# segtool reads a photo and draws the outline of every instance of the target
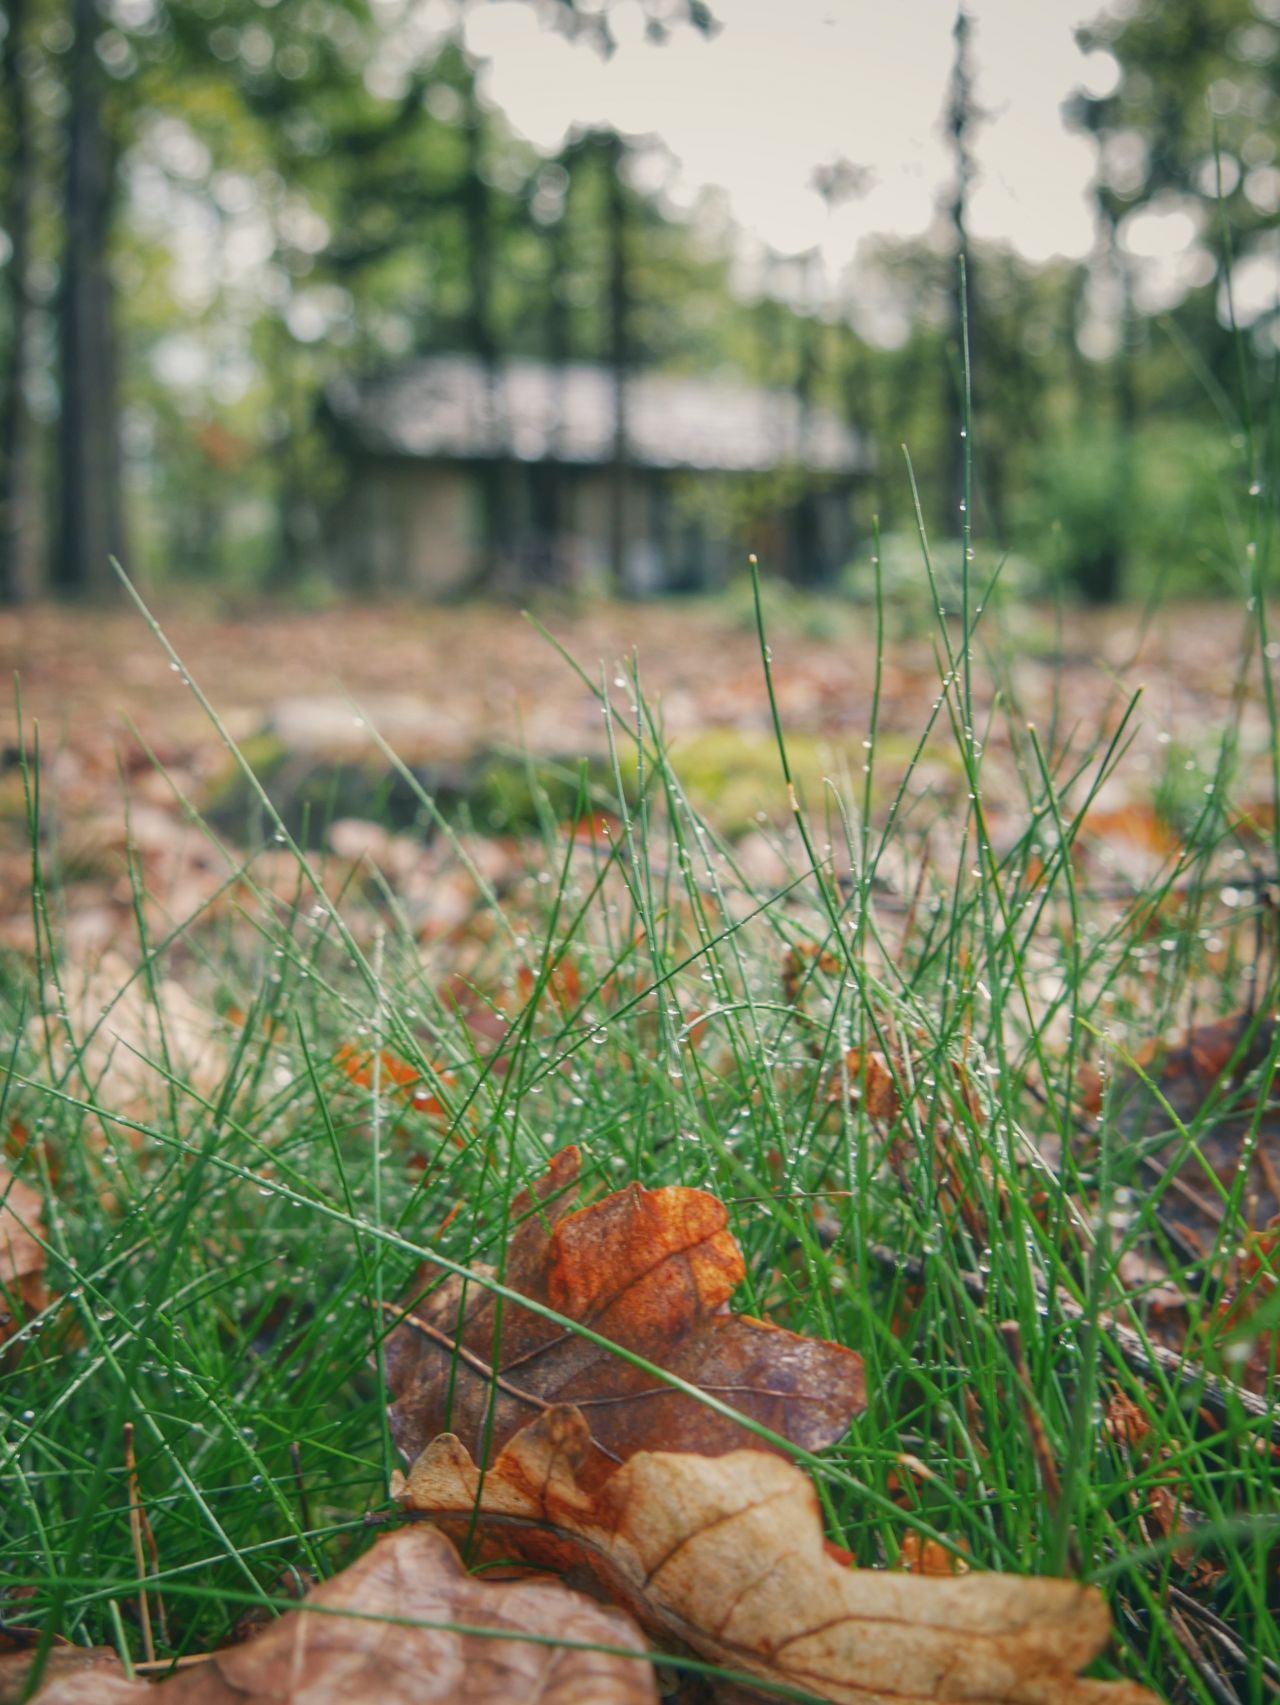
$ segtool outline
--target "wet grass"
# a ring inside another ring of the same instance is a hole
[[[58,887],[47,871],[38,740],[24,774],[35,874],[36,964],[5,983],[11,1042],[0,1112],[30,1138],[9,1167],[42,1198],[48,1301],[23,1316],[0,1373],[6,1496],[0,1522],[5,1625],[144,1657],[130,1502],[137,1496],[155,1539],[143,1565],[157,1655],[178,1658],[224,1641],[237,1618],[341,1567],[368,1544],[395,1465],[385,1420],[380,1309],[428,1251],[470,1269],[500,1257],[512,1201],[557,1147],[580,1145],[587,1188],[684,1183],[726,1199],[749,1266],[737,1307],[860,1350],[871,1402],[818,1472],[829,1533],[865,1567],[895,1565],[911,1534],[980,1569],[1076,1575],[1106,1592],[1119,1639],[1101,1668],[1210,1705],[1274,1692],[1280,1665],[1275,1603],[1275,1368],[1259,1407],[1232,1397],[1230,1343],[1174,1368],[1150,1346],[1148,1297],[1119,1280],[1122,1257],[1145,1250],[1211,1321],[1250,1211],[1237,1191],[1211,1250],[1177,1250],[1139,1160],[1173,1137],[1189,1148],[1231,1110],[1225,1100],[1189,1121],[1169,1105],[1139,1143],[1118,1095],[1133,1042],[1183,1017],[1235,1010],[1248,977],[1259,1019],[1275,1005],[1274,970],[1251,954],[1251,901],[1221,914],[1222,871],[1237,870],[1234,794],[1248,751],[1242,691],[1209,745],[1160,872],[1130,905],[1094,892],[1075,855],[1090,804],[1124,755],[1140,706],[1121,682],[1089,728],[1028,727],[998,628],[986,631],[980,590],[963,578],[962,603],[937,617],[938,693],[885,787],[874,694],[861,772],[824,782],[774,711],[774,773],[758,782],[781,873],[762,883],[697,805],[637,669],[580,678],[601,704],[610,760],[548,790],[535,765],[524,774],[527,835],[498,894],[461,831],[411,770],[386,763],[475,889],[473,917],[452,940],[425,951],[387,882],[337,896],[253,765],[225,738],[263,838],[226,865],[231,907],[204,906],[155,939],[140,894],[132,969],[88,1009],[63,951]],[[1245,681],[1269,643],[1256,548]],[[1196,1523],[1189,1534],[1163,1532],[1152,1502],[1170,1484]],[[1118,1394],[1144,1418],[1140,1448],[1106,1423]],[[921,759],[942,747],[955,788],[920,785]],[[1098,1118],[1083,1118],[1083,1074],[1107,1066]],[[175,1017],[169,976],[193,991],[204,1022]],[[989,753],[1001,753],[1000,834],[991,825]],[[284,856],[296,875],[291,896],[258,872]],[[770,639],[761,620],[761,704],[772,703]]]

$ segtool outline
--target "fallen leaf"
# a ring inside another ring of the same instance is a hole
[[[1152,1423],[1146,1412],[1123,1392],[1116,1388],[1103,1418],[1103,1430],[1116,1444],[1132,1449],[1140,1447],[1152,1430]]]
[[[913,1530],[904,1534],[900,1545],[898,1565],[900,1569],[916,1575],[935,1577],[959,1576],[969,1573],[971,1566],[964,1558],[935,1539],[924,1537]],[[968,1550],[964,1539],[957,1542],[961,1549]]]
[[[727,1303],[746,1271],[723,1204],[703,1191],[677,1187],[649,1191],[635,1184],[575,1213],[579,1152],[570,1147],[554,1157],[546,1174],[512,1205],[514,1225],[504,1276],[505,1284],[732,1405],[736,1410],[811,1451],[834,1442],[865,1404],[862,1360],[848,1349],[728,1312]],[[392,1437],[410,1462],[439,1432],[455,1430],[475,1453],[500,1450],[519,1429],[554,1403],[575,1403],[590,1419],[592,1450],[588,1478],[598,1480],[635,1452],[662,1442],[711,1456],[758,1442],[755,1433],[582,1337],[455,1275],[445,1276],[429,1260],[418,1272],[406,1311],[384,1346]]]
[[[123,1679],[117,1655],[111,1647],[81,1647],[58,1645],[49,1652],[44,1671],[46,1682],[37,1697],[43,1703],[48,1696],[76,1699],[83,1705],[101,1700],[103,1705],[111,1705],[116,1698],[127,1700],[138,1695],[119,1695],[109,1691]],[[30,1648],[0,1655],[0,1705],[20,1705],[25,1697],[32,1656]],[[64,1685],[76,1685],[80,1692],[59,1695],[56,1689]],[[101,1685],[106,1691],[95,1691]]]
[[[855,1047],[848,1050],[843,1061],[833,1072],[828,1084],[827,1097],[829,1101],[842,1101],[847,1094],[854,1105],[862,1104],[871,1118],[887,1123],[897,1117],[901,1104],[892,1066],[886,1056],[877,1049],[861,1050]]]
[[[430,1705],[434,1702],[503,1705],[536,1698],[543,1705],[656,1705],[657,1691],[642,1639],[629,1619],[555,1582],[525,1580],[491,1584],[467,1575],[447,1537],[429,1528],[416,1526],[388,1535],[359,1561],[309,1594],[304,1608],[287,1613],[244,1644],[226,1649],[154,1686],[95,1668],[54,1679],[35,1695],[35,1705],[206,1705],[348,1705],[357,1700],[377,1700],[380,1705]],[[602,1645],[634,1651],[635,1658],[581,1648]],[[467,1626],[471,1633],[441,1626],[450,1622]]]
[[[394,1092],[411,1105],[414,1110],[427,1116],[440,1117],[445,1114],[445,1108],[417,1068],[388,1049],[379,1050],[377,1074],[374,1069],[375,1055],[373,1050],[356,1048],[350,1044],[342,1044],[334,1060],[357,1087],[372,1088],[376,1078],[386,1092]],[[456,1081],[451,1074],[441,1070],[436,1072],[437,1080],[447,1088],[456,1087]]]
[[[593,1454],[589,1426],[578,1409],[558,1405],[521,1432],[484,1474],[452,1434],[435,1439],[396,1488],[405,1508],[445,1522],[469,1523],[478,1508],[482,1527],[499,1535],[504,1547],[543,1562],[584,1565],[649,1628],[692,1647],[703,1658],[777,1684],[801,1687],[839,1705],[946,1705],[950,1700],[975,1705],[1152,1705],[1152,1696],[1134,1684],[1081,1680],[1076,1672],[1100,1654],[1109,1638],[1109,1618],[1100,1593],[1068,1581],[984,1574],[940,1579],[888,1571],[850,1569],[835,1560],[825,1547],[816,1492],[808,1477],[790,1461],[749,1449],[710,1459],[683,1453],[641,1451],[597,1487],[582,1479]]]
[[[1095,842],[1120,842],[1161,859],[1166,858],[1179,848],[1179,838],[1168,823],[1149,802],[1132,801],[1111,810],[1091,809],[1086,815],[1077,837],[1077,848],[1083,848],[1091,840]]]
[[[112,1114],[148,1118],[166,1093],[168,1071],[175,1074],[199,1094],[211,1097],[222,1083],[228,1059],[216,1015],[195,999],[180,982],[168,977],[149,982],[123,953],[113,950],[103,955],[89,972],[65,966],[62,977],[67,993],[64,1034],[54,1037],[76,1048],[83,1082],[91,1085],[94,1103]],[[46,1045],[36,1020],[30,1030]]]
[[[787,947],[782,959],[781,980],[785,999],[792,1005],[799,1005],[806,974],[811,974],[810,967],[831,976],[839,973],[839,961],[830,951],[820,949],[816,943],[799,942]]]
[[[551,998],[562,1013],[567,1014],[577,1008],[582,998],[582,986],[580,972],[571,960],[562,958],[545,977],[543,992]],[[533,969],[521,964],[516,973],[517,992],[521,1001],[527,1003],[533,994],[539,980]]]

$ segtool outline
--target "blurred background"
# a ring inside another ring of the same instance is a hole
[[[944,0],[370,0],[4,0],[0,49],[0,600],[114,596],[113,555],[151,592],[237,610],[262,601],[311,610],[348,599],[720,594],[757,549],[770,576],[809,591],[869,596],[872,517],[884,528],[886,584],[920,582],[907,447],[925,523],[941,544],[960,533],[962,256],[973,361],[974,522],[1014,590],[1107,599],[1237,591],[1244,566],[1231,523],[1251,481],[1241,395],[1264,415],[1278,348],[1280,0],[974,0],[960,11]]]

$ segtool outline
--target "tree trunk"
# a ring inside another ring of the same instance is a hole
[[[9,263],[11,339],[0,381],[0,604],[14,604],[38,591],[34,506],[33,431],[24,393],[32,313],[27,278],[29,262],[33,184],[33,159],[30,106],[20,60],[27,29],[27,0],[10,0],[2,79],[11,143],[8,165],[8,194],[4,222],[12,244]]]
[[[59,426],[60,528],[53,577],[58,590],[74,594],[102,594],[113,586],[110,557],[124,557],[124,529],[116,397],[112,297],[107,251],[115,158],[103,126],[101,75],[95,49],[98,14],[93,0],[71,0],[75,37],[68,64],[69,107],[65,199],[65,245],[60,314],[61,346],[61,416]]]
[[[505,431],[501,413],[497,339],[494,326],[494,206],[485,172],[484,116],[473,82],[466,95],[464,131],[467,153],[461,196],[466,234],[469,295],[467,322],[471,352],[481,362],[484,408],[489,419],[496,455],[481,458],[476,469],[480,501],[480,558],[477,582],[487,588],[493,581],[509,545],[504,503]]]
[[[823,335],[822,323],[816,311],[818,298],[815,277],[821,262],[816,249],[806,257],[806,311],[798,321],[798,357],[794,387],[800,418],[800,438],[797,448],[803,486],[792,512],[787,568],[790,580],[798,586],[816,590],[831,579],[835,564],[823,557],[813,470],[809,466],[809,432],[815,398],[815,385],[821,365],[820,341]]]
[[[971,134],[976,118],[969,48],[970,19],[961,6],[953,30],[955,48],[946,120],[953,156],[954,189],[947,213],[953,230],[953,278],[950,296],[950,342],[953,371],[947,375],[945,402],[944,488],[950,505],[946,525],[948,537],[959,531],[966,491],[965,389],[965,341],[973,342],[976,300],[967,229],[968,198],[973,176]]]
[[[569,197],[567,188],[562,208],[545,229],[547,266],[545,340],[552,392],[549,438],[539,493],[539,506],[536,520],[539,536],[538,577],[548,584],[559,585],[567,578],[570,565],[564,560],[565,496],[563,473],[565,372],[571,351],[568,292],[569,254]],[[572,169],[568,152],[560,158],[563,170]]]
[[[628,437],[628,387],[633,358],[631,343],[631,297],[628,216],[621,171],[623,148],[620,137],[607,137],[602,155],[607,175],[606,204],[608,255],[608,363],[612,380],[613,402],[613,427],[609,493],[609,547],[611,575],[615,592],[627,593],[627,490],[630,460]]]

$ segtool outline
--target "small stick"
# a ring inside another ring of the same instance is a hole
[[[145,1660],[149,1663],[155,1662],[155,1650],[147,1595],[143,1582],[147,1573],[143,1549],[142,1520],[134,1445],[134,1427],[131,1421],[125,1423],[123,1433],[125,1464],[128,1478],[130,1531],[136,1570],[139,1583],[138,1604]]]
[[[1195,1620],[1202,1626],[1207,1637],[1216,1642],[1239,1667],[1246,1667],[1248,1660],[1245,1651],[1237,1642],[1233,1633],[1217,1614],[1171,1582],[1166,1585],[1171,1601],[1177,1605],[1185,1617]],[[1254,1654],[1260,1657],[1263,1668],[1262,1681],[1264,1686],[1273,1697],[1280,1697],[1280,1667],[1261,1654]]]
[[[1170,1607],[1167,1613],[1168,1624],[1205,1686],[1218,1705],[1241,1705],[1238,1696],[1210,1659],[1208,1654],[1200,1647],[1180,1610]]]
[[[216,1651],[204,1653],[188,1654],[183,1656],[148,1662],[134,1663],[134,1670],[139,1673],[155,1670],[169,1672],[210,1662],[221,1654]]]
[[[298,1494],[300,1509],[304,1531],[310,1533],[312,1524],[308,1498],[301,1466],[300,1447],[298,1441],[293,1441],[288,1448]]]

